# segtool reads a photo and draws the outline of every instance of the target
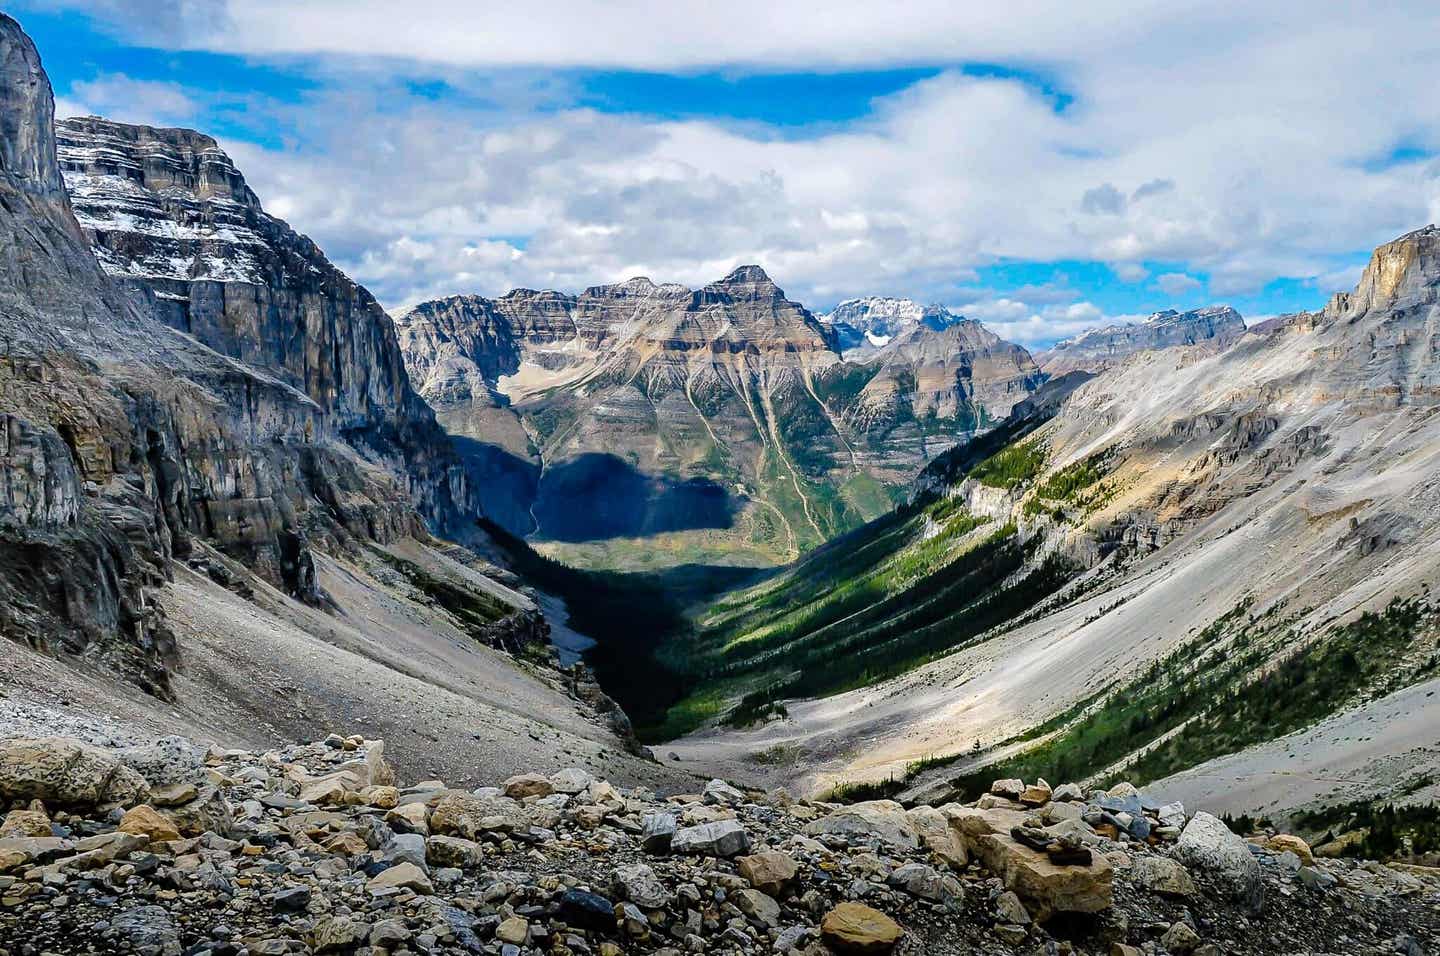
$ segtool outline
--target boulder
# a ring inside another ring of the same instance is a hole
[[[479,845],[473,841],[462,838],[442,835],[432,835],[426,841],[426,858],[429,864],[439,867],[471,868],[480,866],[483,862],[483,855]]]
[[[1233,898],[1247,905],[1253,910],[1258,910],[1263,900],[1260,866],[1245,841],[1235,834],[1219,819],[1202,811],[1196,813],[1184,829],[1175,847],[1175,857],[1192,868],[1205,872]]]
[[[751,845],[750,838],[742,825],[736,820],[724,820],[681,829],[675,833],[671,846],[672,852],[705,855],[726,858],[748,853]]]
[[[37,799],[49,804],[68,806],[90,806],[101,804],[135,805],[148,799],[149,785],[141,775],[121,762],[112,752],[69,738],[49,737],[0,740],[0,802]]]
[[[1265,848],[1277,853],[1293,852],[1303,865],[1313,866],[1314,858],[1311,848],[1307,842],[1300,837],[1289,834],[1278,834],[1268,838],[1264,843]]]
[[[555,788],[547,777],[537,773],[528,773],[511,777],[504,781],[502,788],[505,796],[518,800],[528,797],[546,797],[555,792]]]
[[[754,921],[768,927],[778,926],[781,916],[781,907],[771,896],[753,888],[744,888],[734,894],[732,900],[739,910]]]
[[[1046,781],[1040,779],[1035,783],[1025,788],[1018,797],[1019,802],[1030,807],[1040,807],[1051,801],[1052,795],[1052,789]]]
[[[821,935],[824,942],[835,952],[844,956],[878,956],[891,953],[903,935],[901,928],[889,917],[866,905],[854,902],[842,902],[826,914],[821,923]]]
[[[437,801],[429,817],[428,826],[431,833],[461,836],[473,840],[488,832],[513,832],[530,826],[516,803],[503,797],[479,797],[465,793],[452,791],[447,793]]]
[[[655,872],[650,866],[643,864],[633,864],[617,868],[613,874],[611,886],[612,891],[619,900],[631,902],[645,909],[660,909],[669,905],[672,895],[669,889],[657,876]]]
[[[739,874],[749,882],[752,887],[770,896],[779,898],[798,874],[798,867],[789,855],[773,850],[766,850],[755,854],[741,857],[736,861]]]
[[[705,787],[702,793],[702,800],[707,804],[736,807],[746,801],[745,795],[736,788],[719,779],[712,779]]]
[[[1043,921],[1056,912],[1098,912],[1111,906],[1113,899],[1113,869],[1103,856],[1094,856],[1088,865],[1064,865],[1053,862],[1047,854],[1024,845],[1004,833],[986,833],[974,839],[976,854],[988,869],[1002,880],[1003,885],[1034,905],[1037,918]]]
[[[205,780],[204,752],[184,738],[176,736],[168,736],[147,744],[116,749],[113,753],[121,763],[140,774],[152,788],[165,787],[181,784],[199,784]]]
[[[958,900],[963,896],[963,890],[953,877],[943,875],[932,867],[919,863],[908,863],[899,867],[888,876],[887,882],[890,886],[898,888],[913,896],[933,902],[944,902]]]
[[[162,842],[180,839],[180,833],[171,820],[150,806],[142,804],[131,809],[124,814],[118,826],[121,832],[147,836],[151,842]]]
[[[234,828],[234,818],[230,805],[218,788],[208,784],[199,788],[197,797],[187,803],[167,808],[161,811],[175,826],[183,836],[200,836],[208,831],[224,837],[230,835]]]
[[[52,833],[51,821],[44,811],[18,809],[9,812],[0,826],[0,839],[11,837],[50,837]]]
[[[579,768],[565,768],[551,776],[548,780],[552,787],[552,791],[565,794],[577,794],[587,789],[593,778],[589,773]]]
[[[927,806],[919,806],[908,811],[907,815],[923,845],[945,864],[956,869],[962,868],[968,863],[968,854],[962,833],[952,825],[948,817],[939,809]]]
[[[373,894],[395,888],[408,888],[418,893],[427,895],[433,893],[433,886],[427,875],[415,864],[408,862],[401,862],[384,870],[370,879],[366,885],[366,889]]]
[[[1180,864],[1169,858],[1145,853],[1135,858],[1124,872],[1129,881],[1152,892],[1167,896],[1188,897],[1195,895],[1196,887],[1188,871]]]
[[[641,840],[643,849],[648,853],[661,854],[670,852],[674,836],[678,828],[676,814],[662,811],[645,815],[642,821],[642,831]]]
[[[1023,780],[1012,778],[993,780],[990,790],[990,794],[1012,800],[1018,800],[1026,788]]]
[[[874,839],[900,849],[916,849],[920,844],[919,833],[903,807],[894,801],[880,800],[845,806],[807,825],[804,832],[812,836],[831,834],[863,839]]]

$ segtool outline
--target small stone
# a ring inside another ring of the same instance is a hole
[[[754,889],[773,897],[780,897],[798,873],[798,867],[791,857],[778,851],[767,850],[748,856],[742,856],[736,862],[739,874],[749,882]]]
[[[551,776],[548,780],[554,792],[573,795],[580,793],[588,788],[593,778],[588,772],[578,768],[566,768]]]
[[[408,888],[418,893],[427,895],[433,893],[433,885],[423,871],[412,863],[402,862],[383,871],[369,880],[366,887],[369,892],[375,893],[394,888]]]
[[[505,796],[514,799],[523,799],[527,797],[547,797],[556,791],[549,778],[537,773],[528,773],[508,778],[501,786]]]
[[[751,845],[749,836],[743,826],[736,820],[724,820],[681,829],[674,836],[671,846],[673,852],[712,856],[726,858],[748,853]]]
[[[562,895],[558,904],[559,917],[567,924],[580,929],[600,931],[613,931],[616,925],[613,903],[604,897],[593,893],[577,890],[571,890]]]
[[[1136,857],[1131,863],[1125,874],[1133,883],[1158,894],[1179,897],[1193,896],[1196,892],[1196,886],[1188,871],[1176,861],[1160,856],[1147,854]]]
[[[1031,916],[1016,893],[1007,890],[995,899],[995,904],[998,917],[1003,922],[1013,924],[1028,925],[1031,921]]]
[[[499,925],[496,931],[496,938],[502,942],[517,945],[525,945],[529,936],[529,924],[527,920],[518,916],[503,920]]]
[[[1036,783],[1025,788],[1018,797],[1019,802],[1029,807],[1040,807],[1051,801],[1052,791],[1050,785],[1042,779],[1038,779]]]
[[[702,800],[708,804],[735,807],[745,802],[745,797],[742,792],[720,779],[712,779],[705,787],[702,793]]]
[[[1026,788],[1022,779],[1014,778],[993,780],[989,793],[993,795],[1017,801]]]
[[[678,827],[676,814],[668,812],[658,812],[645,815],[642,821],[642,831],[641,840],[643,849],[648,853],[661,854],[670,852],[673,839]]]
[[[853,902],[842,902],[826,914],[821,925],[821,935],[827,945],[843,956],[878,956],[892,952],[903,934],[901,928],[886,915],[866,905]]]
[[[613,873],[612,888],[616,896],[623,900],[629,901],[649,910],[665,908],[671,902],[672,894],[650,866],[643,864],[634,864],[617,868]]]
[[[142,804],[127,811],[121,819],[118,829],[122,832],[145,836],[154,842],[164,842],[180,839],[180,833],[169,819],[150,806]]]
[[[348,951],[366,941],[370,932],[370,924],[345,917],[330,916],[323,919],[317,924],[311,934],[311,941],[314,952],[321,953]]]
[[[1190,925],[1182,921],[1178,921],[1170,926],[1160,939],[1161,944],[1166,950],[1179,956],[1187,956],[1194,951],[1200,943],[1200,938]]]
[[[307,886],[302,885],[285,888],[274,893],[271,898],[274,909],[281,912],[301,912],[306,909],[312,897],[312,890]]]
[[[1313,866],[1315,861],[1311,848],[1307,842],[1300,837],[1289,834],[1278,834],[1268,838],[1264,844],[1265,848],[1277,853],[1292,852],[1298,857],[1301,863],[1307,866]]]
[[[747,916],[767,927],[777,926],[780,919],[781,909],[778,903],[770,896],[753,888],[746,888],[738,891],[732,898],[737,908]]]

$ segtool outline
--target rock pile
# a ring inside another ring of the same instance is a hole
[[[695,794],[660,797],[644,789],[622,790],[579,769],[521,775],[478,790],[454,789],[435,779],[399,787],[378,741],[332,736],[323,742],[260,753],[199,750],[175,738],[147,747],[107,750],[60,738],[0,742],[0,953],[139,953],[145,956],[470,953],[496,956],[662,954],[1002,954],[1424,953],[1440,933],[1440,875],[1418,869],[1314,860],[1298,837],[1247,843],[1206,814],[1148,804],[1128,785],[1100,792],[1003,780],[975,805],[905,808],[888,800],[843,806],[743,791],[717,779]]]

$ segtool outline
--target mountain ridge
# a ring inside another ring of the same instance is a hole
[[[571,294],[516,289],[498,298],[455,296],[420,304],[396,319],[412,375],[452,432],[470,445],[475,473],[509,477],[512,489],[533,494],[538,508],[509,510],[508,529],[590,548],[610,535],[638,542],[668,535],[701,542],[702,553],[728,561],[727,552],[764,564],[792,555],[884,509],[930,455],[1008,412],[1040,379],[1026,352],[955,316],[952,324],[972,331],[934,340],[942,354],[923,348],[921,336],[941,331],[918,326],[905,348],[874,364],[845,361],[834,328],[786,296],[762,268],[748,264],[697,290],[640,277]],[[630,511],[603,517],[595,529],[545,527],[546,501],[563,489],[600,515],[613,503],[583,497],[604,475],[633,487]]]

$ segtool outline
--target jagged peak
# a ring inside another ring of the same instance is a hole
[[[1434,301],[1440,281],[1440,229],[1433,223],[1401,236],[1376,248],[1353,293],[1337,293],[1326,307],[1326,313],[1361,312],[1374,308],[1388,306],[1402,299],[1412,298]]]
[[[739,266],[723,279],[714,284],[775,284],[760,265],[749,264]]]

